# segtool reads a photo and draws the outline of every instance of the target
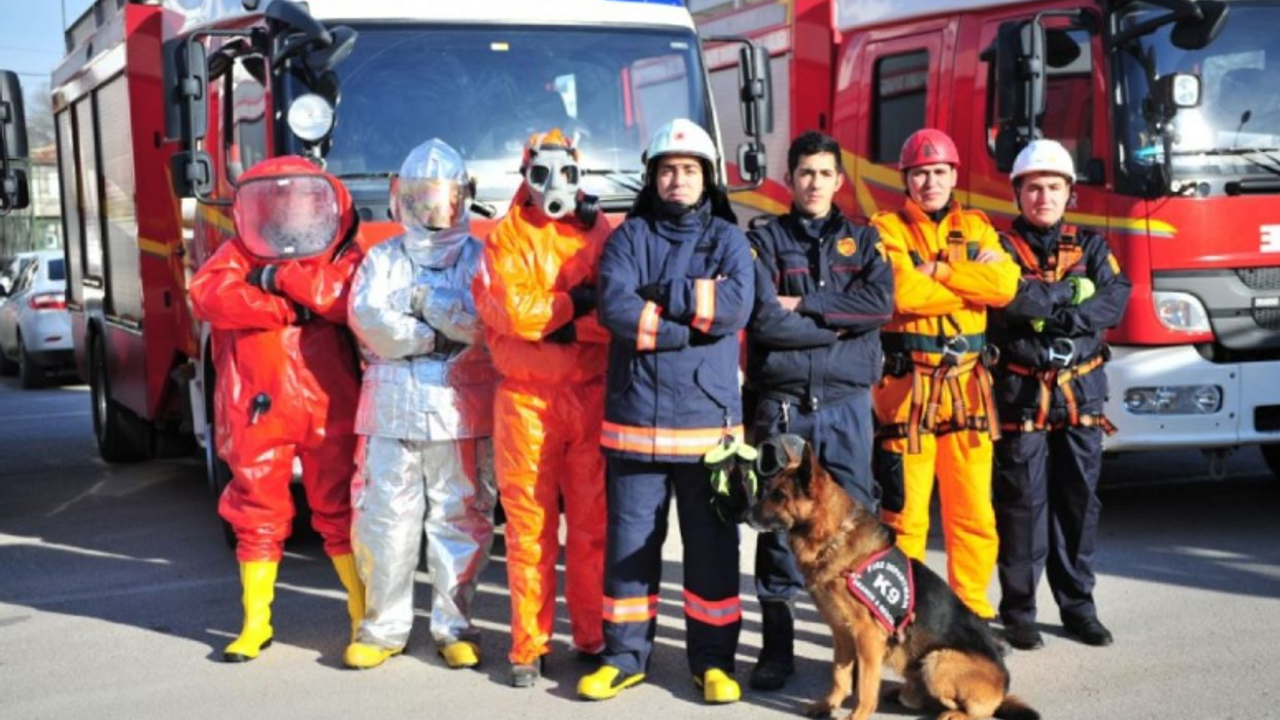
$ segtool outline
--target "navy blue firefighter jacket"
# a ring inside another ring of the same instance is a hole
[[[740,228],[712,214],[705,200],[697,209],[676,217],[658,211],[628,218],[607,239],[599,265],[598,320],[612,333],[607,374],[607,392],[602,447],[606,455],[647,462],[696,462],[730,431],[742,437],[742,413],[738,376],[739,346],[738,333],[747,323],[754,292],[754,272],[749,246]]]

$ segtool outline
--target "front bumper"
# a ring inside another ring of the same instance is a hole
[[[1164,347],[1112,347],[1112,361],[1106,365],[1110,391],[1105,410],[1107,417],[1116,425],[1118,432],[1105,440],[1105,450],[1113,452],[1184,448],[1216,448],[1280,442],[1280,427],[1270,420],[1280,420],[1280,361],[1218,364],[1206,360],[1190,345]],[[1124,400],[1127,389],[1138,387],[1218,385],[1222,393],[1222,407],[1213,414],[1139,415],[1125,409]]]

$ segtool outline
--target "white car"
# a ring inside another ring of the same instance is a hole
[[[49,250],[19,254],[17,272],[7,293],[0,301],[0,375],[19,374],[22,388],[34,388],[42,384],[50,370],[71,370],[74,366],[70,316],[66,309],[65,295],[67,286],[65,261],[61,250]]]

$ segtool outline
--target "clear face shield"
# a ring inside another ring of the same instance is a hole
[[[437,178],[395,178],[393,182],[392,193],[396,200],[397,216],[401,223],[407,225],[411,224],[433,231],[452,228],[461,224],[465,218],[468,189],[466,184],[457,180]]]
[[[580,172],[575,156],[570,150],[560,147],[546,147],[539,150],[533,155],[524,171],[524,176],[534,203],[548,218],[559,219],[575,210],[579,186]]]
[[[474,191],[464,163],[457,151],[439,139],[431,139],[411,151],[402,164],[399,174],[392,180],[391,197],[394,217],[413,235],[433,234],[442,230],[467,227],[469,219],[469,204]]]
[[[237,233],[245,249],[258,259],[270,262],[311,258],[325,253],[337,243],[341,220],[337,190],[328,178],[314,175],[259,177],[241,184],[236,191],[234,210]]]

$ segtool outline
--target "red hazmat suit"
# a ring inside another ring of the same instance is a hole
[[[354,466],[355,437],[353,426],[359,394],[357,355],[345,324],[350,281],[361,260],[351,196],[338,181],[302,158],[280,157],[259,164],[240,177],[239,186],[267,178],[283,186],[288,178],[325,178],[333,187],[331,208],[338,214],[331,246],[309,257],[268,259],[250,253],[241,236],[225,243],[200,267],[189,287],[196,315],[211,324],[217,380],[215,402],[219,455],[229,464],[234,477],[220,499],[219,514],[232,525],[237,537],[237,558],[242,562],[279,561],[294,511],[289,488],[295,456],[301,459],[303,481],[315,529],[322,537],[329,557],[351,554],[349,488]],[[267,291],[253,276],[269,265],[274,267]],[[238,235],[243,216],[237,207]]]

